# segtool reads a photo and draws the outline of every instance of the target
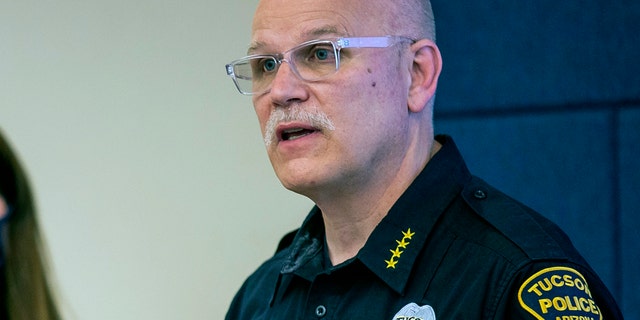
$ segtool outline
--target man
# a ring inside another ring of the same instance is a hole
[[[252,95],[270,161],[284,187],[312,199],[316,205],[298,231],[283,238],[276,254],[248,278],[232,302],[226,319],[618,319],[623,318],[606,287],[556,226],[524,206],[500,193],[469,173],[452,139],[446,136],[433,137],[432,110],[442,60],[435,42],[435,29],[429,1],[414,0],[260,0],[254,19],[249,56],[228,64],[227,71],[242,94]]]

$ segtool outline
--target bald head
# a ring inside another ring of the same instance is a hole
[[[361,21],[362,24],[370,23],[384,30],[383,34],[398,35],[403,35],[415,39],[428,39],[435,42],[435,22],[430,0],[355,0],[351,1],[335,0],[315,0],[308,3],[313,6],[313,4],[335,9],[334,15],[342,15],[349,11],[352,14],[365,16],[370,18],[369,21]],[[278,16],[278,13],[290,5],[290,1],[305,2],[305,0],[260,0],[258,7],[256,12],[269,11],[273,12],[272,16]],[[271,24],[269,20],[265,23]]]
[[[394,1],[382,1],[387,4],[390,15],[388,30],[389,34],[398,34],[399,31],[406,35],[413,37],[415,39],[421,39],[425,38],[434,41],[436,37],[435,32],[435,22],[430,0],[396,0]]]

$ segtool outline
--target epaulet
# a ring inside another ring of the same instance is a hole
[[[466,186],[462,193],[464,200],[476,213],[524,251],[532,259],[543,259],[547,258],[562,259],[568,258],[560,242],[569,241],[568,237],[552,222],[530,208],[494,188],[481,179],[474,177]]]
[[[290,232],[283,236],[279,242],[278,246],[275,253],[277,253],[285,249],[291,245],[298,231],[298,229],[297,229]]]

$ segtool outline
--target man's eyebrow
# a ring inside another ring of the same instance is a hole
[[[306,32],[302,34],[308,38],[330,35],[337,35],[338,31],[336,27],[331,25],[327,25],[322,27],[313,29],[307,32]]]
[[[302,42],[315,39],[315,38],[328,36],[329,35],[335,36],[339,35],[338,29],[334,26],[327,25],[317,28],[312,29],[308,31],[301,33],[300,38],[305,40],[301,41]],[[261,51],[261,49],[267,46],[265,42],[259,41],[255,41],[250,44],[247,50],[247,55],[251,55]]]
[[[260,49],[260,48],[265,46],[263,42],[252,42],[248,48],[247,51],[247,55],[251,55],[253,54]]]
[[[332,25],[327,25],[312,29],[301,33],[299,37],[302,41],[301,42],[312,40],[318,38],[329,36],[337,36],[340,34],[337,27]],[[250,55],[258,53],[265,47],[267,47],[267,43],[260,41],[251,42],[247,51],[247,55]]]

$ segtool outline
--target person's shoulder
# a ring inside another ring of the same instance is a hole
[[[262,287],[264,283],[272,284],[274,276],[276,279],[282,269],[285,260],[289,255],[288,247],[289,248],[297,231],[298,230],[287,233],[283,236],[279,242],[274,254],[262,263],[247,279],[244,286]]]
[[[251,276],[252,278],[263,277],[267,275],[279,274],[281,270],[285,260],[289,255],[289,249],[297,233],[297,229],[284,235],[280,240],[273,255],[261,264]]]
[[[577,315],[596,318],[601,313],[616,319],[620,312],[613,298],[603,282],[582,256],[559,226],[539,213],[495,188],[476,176],[463,189],[461,196],[466,207],[472,211],[468,214],[470,222],[458,220],[453,223],[472,225],[474,232],[458,233],[470,241],[480,243],[484,248],[488,248],[502,259],[508,260],[513,269],[508,278],[511,286],[507,294],[507,301],[516,301],[520,308],[512,309],[524,317],[534,315],[538,319],[567,319]]]
[[[280,240],[276,249],[276,254],[286,249],[292,244],[295,237],[298,232],[299,228],[295,230],[291,231],[283,236]]]
[[[227,313],[226,319],[233,319],[252,318],[252,315],[262,312],[263,305],[264,301],[270,301],[275,289],[278,277],[283,267],[284,262],[289,255],[289,248],[296,233],[295,231],[286,234],[280,241],[274,255],[265,261],[249,275],[235,295]]]
[[[589,266],[559,261],[541,261],[528,264],[522,268],[514,279],[506,304],[516,306],[513,310],[518,315],[512,314],[512,318],[527,318],[532,315],[536,318],[545,320],[562,319],[622,319],[621,313],[613,297],[606,286]]]
[[[478,217],[491,227],[492,231],[507,242],[514,245],[525,255],[528,260],[575,260],[581,264],[584,260],[573,246],[568,236],[563,232],[559,226],[539,213],[513,198],[500,191],[479,178],[473,177],[471,181],[465,186],[462,192],[462,198],[474,213]]]

